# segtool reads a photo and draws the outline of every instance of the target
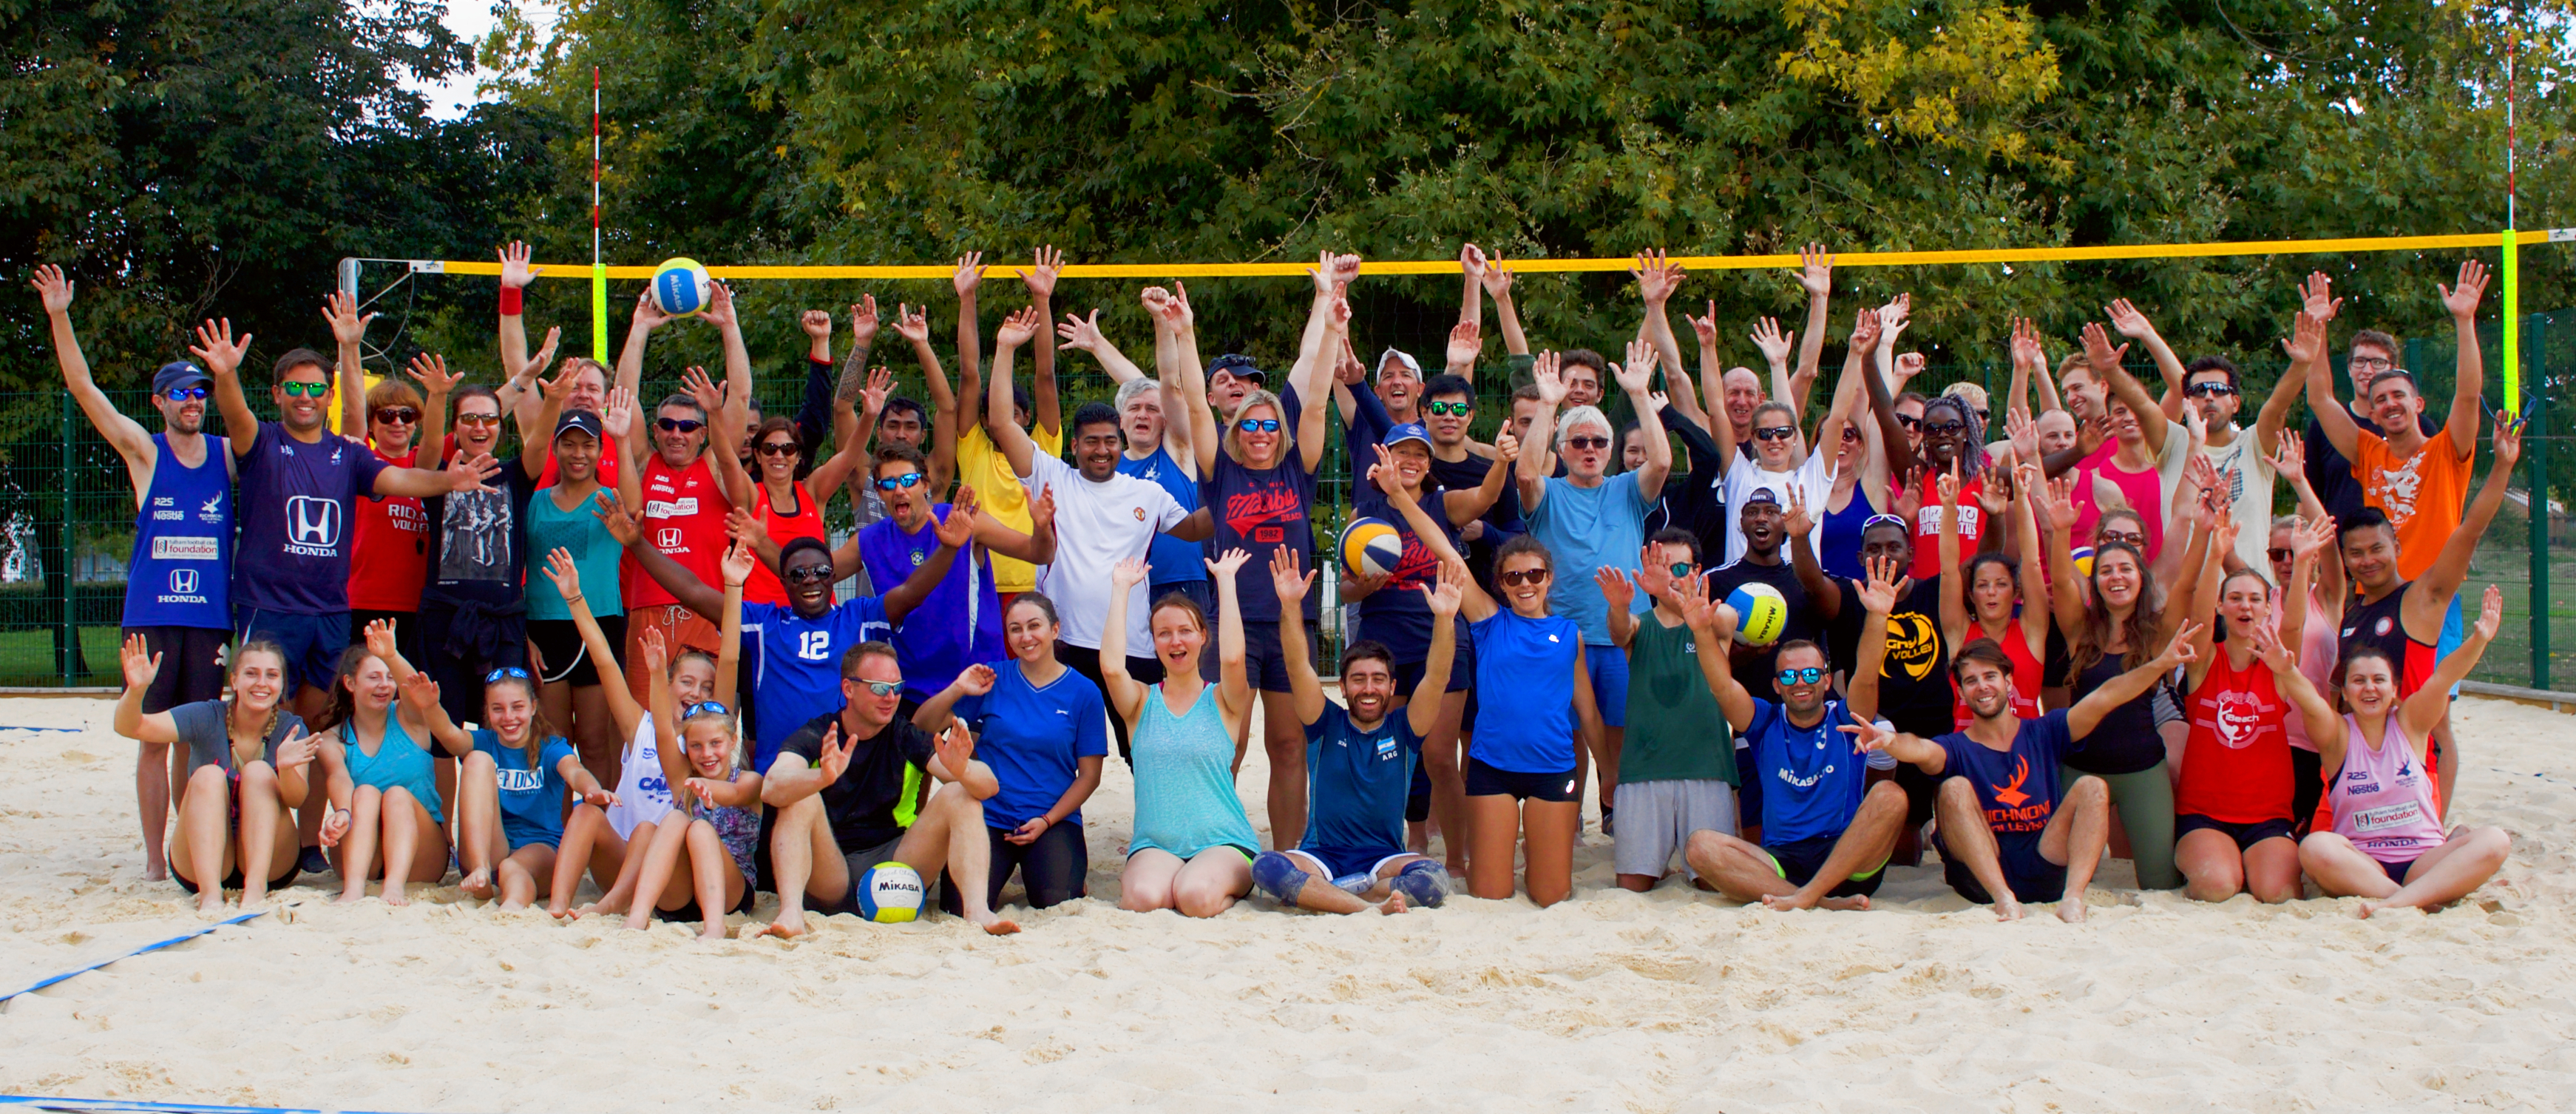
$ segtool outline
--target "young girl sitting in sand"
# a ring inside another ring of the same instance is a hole
[[[1126,671],[1127,602],[1130,591],[1147,577],[1145,562],[1129,557],[1115,567],[1099,654],[1105,694],[1113,711],[1129,725],[1135,781],[1135,818],[1119,907],[1133,912],[1173,909],[1188,917],[1216,917],[1249,892],[1258,842],[1234,785],[1241,758],[1239,743],[1254,700],[1245,669],[1245,642],[1235,574],[1248,559],[1246,550],[1232,549],[1208,564],[1219,595],[1219,684],[1205,685],[1198,668],[1208,635],[1205,612],[1184,596],[1168,595],[1154,605],[1149,621],[1154,653],[1165,667],[1165,680],[1149,688]]]
[[[148,744],[181,744],[187,748],[188,775],[178,789],[178,836],[168,844],[171,878],[198,898],[201,912],[219,912],[226,888],[240,888],[244,909],[262,904],[269,889],[289,884],[298,872],[298,828],[289,810],[302,805],[309,789],[305,771],[318,749],[298,716],[280,706],[286,687],[285,657],[277,644],[254,638],[233,648],[229,680],[233,697],[181,705],[161,713],[143,714],[140,702],[161,668],[162,655],[149,652],[141,635],[126,639],[121,656],[126,685],[112,718],[115,733]]]
[[[602,671],[599,688],[619,736],[628,739],[612,804],[604,808],[581,801],[567,815],[548,893],[548,912],[556,917],[624,912],[630,905],[643,859],[639,847],[650,846],[655,831],[672,809],[674,797],[653,719],[627,689],[623,669],[613,675]],[[735,708],[741,586],[755,559],[738,544],[725,556],[726,604],[717,657],[693,650],[682,652],[667,671],[653,674],[670,685],[681,708],[709,701]],[[555,585],[592,660],[618,670],[613,647],[586,604],[578,569],[568,549],[550,552],[543,574]],[[602,891],[601,899],[576,911],[571,908],[585,867]]]
[[[725,915],[750,910],[759,832],[760,775],[748,769],[735,713],[715,700],[678,705],[664,665],[665,645],[658,631],[647,629],[641,639],[647,674],[651,678],[652,722],[662,775],[673,788],[672,813],[654,827],[642,853],[628,856],[638,863],[633,900],[625,926],[644,930],[652,918],[701,921],[700,939],[721,940],[727,936]],[[729,554],[725,571],[729,597],[739,592],[739,570]],[[671,891],[670,882],[682,874],[691,880],[688,889]]]
[[[344,650],[318,737],[325,792],[332,805],[319,832],[323,847],[334,851],[334,868],[344,881],[341,902],[363,899],[369,878],[383,877],[382,897],[388,904],[405,905],[407,885],[443,880],[449,864],[447,829],[431,753],[424,742],[430,734],[418,711],[420,698],[434,700],[434,686],[398,654],[392,621],[377,620],[366,625],[364,644]],[[481,847],[467,847],[468,871],[490,869]],[[397,703],[403,687],[420,688],[420,697]],[[472,753],[469,748],[451,753],[460,759]]]
[[[466,733],[435,703],[422,710],[424,722],[442,745],[452,752],[467,746],[473,751],[459,775],[460,846],[476,840],[498,864],[494,881],[470,873],[463,889],[477,897],[491,897],[495,880],[503,911],[523,909],[552,886],[554,857],[562,838],[566,790],[602,809],[616,801],[581,765],[574,749],[546,720],[536,701],[535,683],[525,668],[503,667],[489,671],[484,680],[485,727]],[[499,825],[462,823],[498,813]],[[421,687],[434,698],[435,683]],[[413,686],[406,686],[405,697],[410,700]]]
[[[2300,707],[2326,770],[2336,771],[2326,790],[2333,817],[2332,830],[2312,833],[2300,844],[2300,865],[2328,896],[2362,896],[2356,915],[2366,918],[2383,907],[2433,908],[2466,896],[2498,871],[2509,849],[2510,838],[2498,827],[2458,828],[2445,835],[2433,799],[2433,778],[2424,765],[2431,733],[2447,711],[2449,687],[2468,676],[2499,629],[2502,613],[2501,593],[2489,585],[2478,621],[2456,650],[2440,661],[2432,677],[2400,704],[2395,666],[2382,649],[2353,643],[2346,651],[2342,692],[2350,713],[2338,719],[2316,690],[2293,670],[2283,679],[2286,691]],[[2265,653],[2284,653],[2275,643]]]

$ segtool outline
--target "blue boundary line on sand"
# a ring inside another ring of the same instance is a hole
[[[56,1098],[0,1095],[0,1106],[36,1110],[88,1113],[95,1112],[164,1112],[171,1114],[311,1114],[326,1114],[319,1108],[276,1108],[164,1103],[128,1100]],[[368,1114],[368,1112],[336,1111],[331,1114]]]
[[[176,936],[140,946],[126,952],[94,962],[76,969],[52,976],[20,989],[0,995],[0,1003],[54,985],[121,960],[165,948],[213,932],[222,927],[242,923],[267,914],[268,910],[263,909],[240,914],[219,922],[202,926]],[[12,1096],[0,1096],[0,1103],[18,1102],[23,1100]],[[229,1109],[216,1107],[204,1109]]]

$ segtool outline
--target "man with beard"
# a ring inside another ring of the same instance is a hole
[[[226,586],[234,537],[232,487],[235,461],[224,440],[202,432],[211,378],[196,365],[177,361],[162,366],[153,377],[152,402],[163,418],[163,431],[154,435],[118,411],[94,382],[68,313],[76,291],[57,266],[40,265],[32,283],[47,314],[57,358],[73,400],[125,462],[138,507],[123,610],[121,639],[143,638],[148,653],[163,663],[140,705],[146,715],[221,696],[224,684],[223,645],[232,627]],[[165,836],[174,780],[185,780],[187,750],[144,742],[136,768],[136,790],[146,853],[146,878],[157,881],[166,877]]]
[[[1097,308],[1087,320],[1069,312],[1056,328],[1061,348],[1091,352],[1117,386],[1113,404],[1126,443],[1116,469],[1121,473],[1150,481],[1163,488],[1186,511],[1196,511],[1200,497],[1196,458],[1188,443],[1189,425],[1172,390],[1164,385],[1178,356],[1179,338],[1156,311],[1170,296],[1159,287],[1144,291],[1144,303],[1155,324],[1156,377],[1149,377],[1099,331]],[[1148,560],[1150,599],[1174,592],[1192,600],[1206,613],[1213,614],[1214,601],[1201,547],[1164,534],[1154,535]]]

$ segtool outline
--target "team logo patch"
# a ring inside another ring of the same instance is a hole
[[[1141,522],[1145,520],[1145,510],[1140,506],[1133,508],[1134,517],[1137,521]]]
[[[2393,628],[2393,618],[2386,616],[2381,616],[2374,625],[2374,635],[2384,637],[2390,634]]]

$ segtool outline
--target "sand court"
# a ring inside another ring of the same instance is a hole
[[[416,887],[413,906],[338,905],[309,877],[278,895],[274,914],[68,981],[0,1006],[0,1093],[384,1110],[1047,1109],[1796,1110],[2560,1109],[2576,1078],[2576,771],[2576,718],[2509,703],[2468,699],[2455,714],[2467,757],[2451,822],[2500,824],[2515,840],[2499,877],[2450,910],[2353,919],[2349,900],[2199,905],[2175,893],[2134,894],[2125,860],[2100,872],[2090,924],[2060,924],[2044,905],[2012,925],[1952,896],[1934,866],[1895,870],[1872,913],[1778,913],[1735,906],[1673,878],[1643,895],[1613,885],[1609,840],[1588,830],[1571,900],[1550,909],[1464,897],[1398,917],[1286,915],[1257,899],[1209,922],[1114,908],[1132,784],[1115,760],[1087,814],[1091,898],[1041,913],[1011,906],[1026,933],[993,940],[953,917],[894,927],[830,917],[813,939],[693,942],[689,925],[630,934],[609,920],[554,922],[539,911],[502,915],[446,887]],[[0,699],[0,991],[202,924],[175,884],[144,882],[131,793],[135,744],[107,733],[107,701]],[[1256,741],[1237,784],[1260,827],[1263,751]],[[734,924],[765,923],[777,904],[767,897]]]

